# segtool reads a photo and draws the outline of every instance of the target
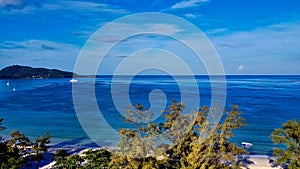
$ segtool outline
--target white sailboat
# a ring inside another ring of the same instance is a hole
[[[16,91],[16,89],[14,85],[13,91]]]
[[[8,87],[10,85],[9,80],[8,81],[6,84]]]
[[[73,83],[77,82],[79,81],[75,79],[71,79],[70,82]]]

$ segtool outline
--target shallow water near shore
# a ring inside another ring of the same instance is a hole
[[[33,139],[48,132],[53,136],[51,145],[54,147],[80,147],[85,148],[98,146],[89,137],[82,128],[77,118],[72,99],[72,83],[69,82],[70,79],[20,79],[9,81],[9,85],[6,84],[9,80],[0,80],[0,117],[4,118],[4,124],[8,129],[0,134],[7,137],[10,132],[14,130],[19,130]],[[231,140],[239,145],[242,141],[251,142],[254,146],[248,150],[251,154],[270,155],[274,146],[269,136],[273,131],[273,129],[281,127],[281,124],[290,119],[295,119],[299,120],[300,114],[300,76],[226,76],[227,91],[226,106],[233,104],[238,104],[248,125],[242,129],[235,131],[236,136]],[[103,76],[95,79],[95,86],[96,100],[103,116],[110,126],[109,129],[100,119],[99,124],[100,128],[93,129],[93,125],[90,126],[99,145],[116,146],[118,139],[116,132],[112,132],[112,128],[116,130],[127,126],[121,117],[122,113],[117,112],[110,94],[111,76]],[[180,91],[175,79],[168,76],[139,76],[134,78],[130,84],[129,91],[130,100],[132,103],[139,102],[146,106],[150,106],[149,99],[149,95],[153,89],[158,89],[164,92],[167,100],[174,99],[179,101],[180,95]],[[200,105],[210,105],[211,89],[209,78],[205,76],[197,76],[196,78],[200,95]],[[85,78],[83,79],[78,79],[78,83],[82,83],[83,90],[82,94],[84,95],[84,85],[88,83],[92,83],[93,79]],[[86,110],[86,120],[95,119],[97,112],[93,112]],[[184,79],[183,85],[187,86],[191,85],[189,77],[179,77]],[[186,91],[188,95],[193,96],[192,91]],[[120,95],[122,95],[122,88],[120,88]],[[159,99],[157,103],[164,103]],[[185,101],[188,107],[189,100]],[[121,85],[123,81],[117,82]]]

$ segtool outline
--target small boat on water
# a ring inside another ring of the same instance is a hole
[[[241,146],[245,148],[249,148],[253,146],[253,144],[248,142],[243,142],[242,141]]]
[[[16,91],[16,89],[14,85],[13,91]]]
[[[8,86],[10,85],[9,81],[5,84]]]
[[[75,79],[71,79],[69,82],[74,83],[79,81]]]

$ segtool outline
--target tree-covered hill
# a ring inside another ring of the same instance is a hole
[[[37,68],[33,68],[28,66],[14,65],[13,66],[9,66],[4,68],[1,70],[0,71],[0,79],[8,79],[27,78],[71,78],[73,77],[73,73],[72,72],[68,72],[55,69]],[[74,74],[75,76],[77,75],[75,74]]]

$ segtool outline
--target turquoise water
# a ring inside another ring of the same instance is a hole
[[[13,130],[19,130],[23,133],[33,138],[48,132],[53,136],[52,141],[53,146],[75,146],[79,144],[87,147],[96,146],[82,128],[74,108],[72,97],[72,83],[69,82],[70,79],[20,79],[8,81],[11,85],[7,86],[7,80],[0,80],[0,117],[4,118],[4,124],[8,129],[0,134],[6,136]],[[237,144],[243,141],[251,142],[255,145],[248,151],[253,154],[269,155],[272,151],[273,145],[269,136],[272,132],[274,128],[279,128],[281,124],[290,119],[299,119],[300,115],[300,76],[227,76],[227,90],[226,106],[233,104],[238,104],[248,125],[242,129],[235,132],[236,136],[231,140]],[[113,146],[118,142],[118,138],[114,129],[126,126],[121,117],[122,113],[119,113],[112,100],[111,93],[111,78],[110,76],[96,78],[95,90],[96,100],[103,117],[97,122],[100,127],[95,127],[92,123],[89,127],[98,143]],[[131,103],[139,102],[146,106],[150,106],[149,99],[149,94],[152,90],[157,89],[164,91],[166,100],[174,99],[179,101],[180,90],[176,82],[173,78],[165,76],[140,76],[133,79],[129,88],[129,96]],[[205,105],[210,104],[211,90],[209,78],[200,75],[197,79],[198,88],[200,92],[200,105]],[[82,89],[81,93],[87,103],[94,99],[89,96],[85,96],[87,90],[89,90],[89,84],[93,82],[93,79],[79,79],[78,83]],[[86,120],[97,120],[98,114],[87,107],[81,107],[82,112]],[[126,82],[119,81],[117,91],[119,95],[118,99],[122,100],[122,97],[127,95],[128,91],[122,88],[122,84]],[[189,78],[185,78],[183,85],[189,89],[190,82]],[[190,97],[195,94],[187,89],[187,93]],[[165,102],[162,100],[156,100],[158,104]],[[187,105],[191,100],[184,101]],[[103,125],[107,123],[110,125]]]

